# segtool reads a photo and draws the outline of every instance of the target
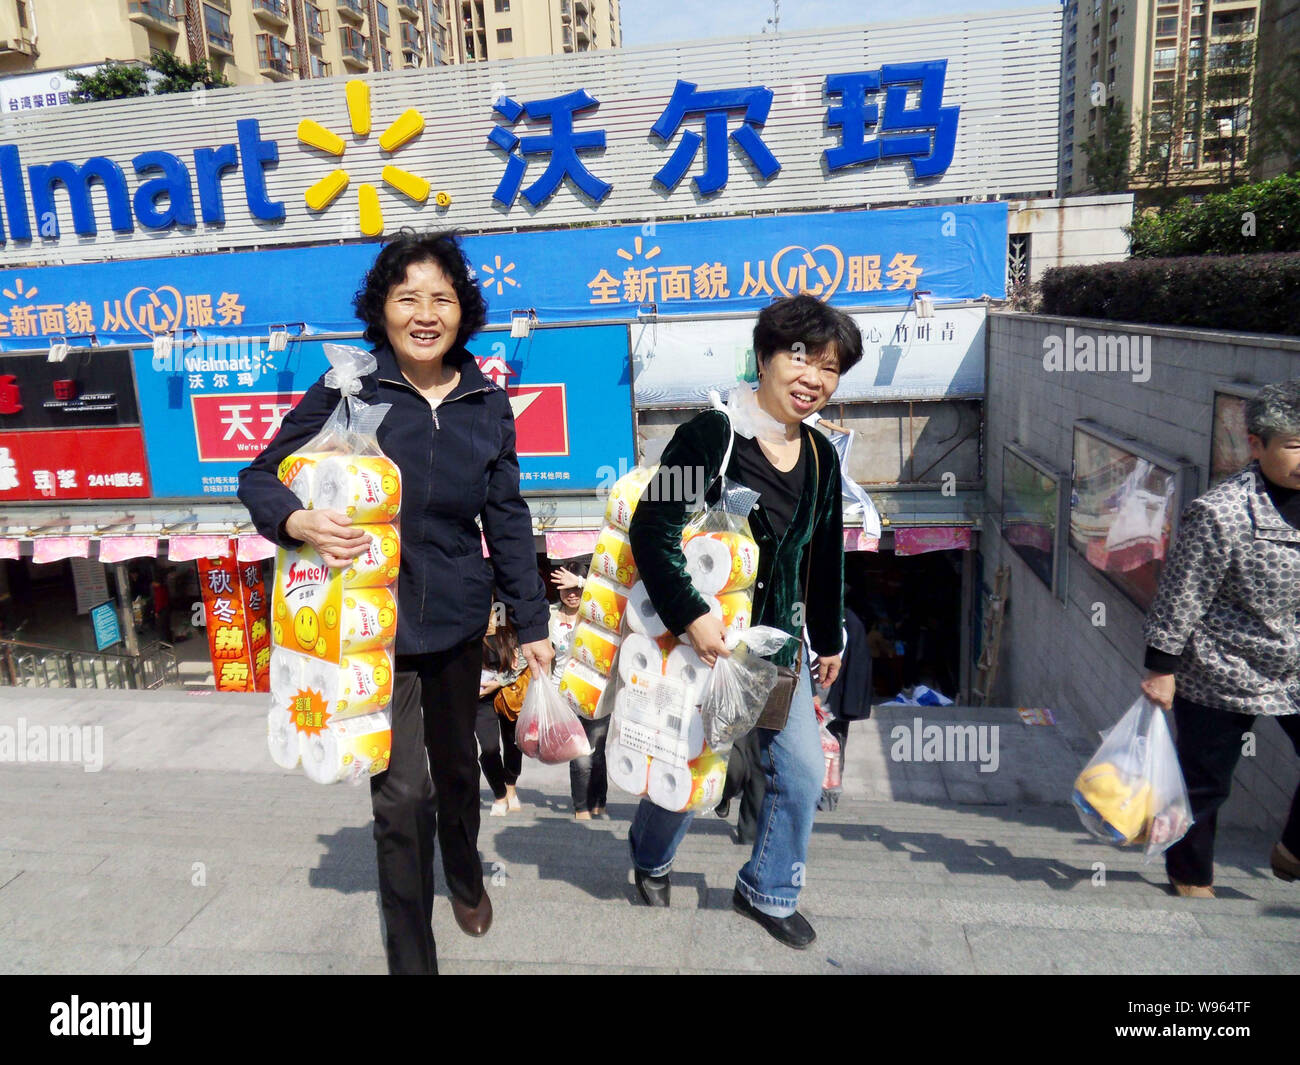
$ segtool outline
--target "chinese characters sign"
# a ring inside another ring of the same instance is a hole
[[[201,559],[197,562],[216,688],[220,691],[269,691],[270,640],[269,611],[260,562],[237,562],[234,544],[226,557]]]

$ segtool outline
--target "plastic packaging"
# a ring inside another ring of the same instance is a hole
[[[706,745],[715,750],[726,749],[738,738],[753,729],[765,706],[778,674],[778,667],[760,657],[777,653],[792,636],[781,630],[765,625],[729,633],[726,641],[732,655],[717,658],[705,686],[701,707]]]
[[[1134,703],[1113,729],[1105,734],[1101,746],[1076,779],[1071,799],[1085,828],[1100,839],[1117,846],[1144,844],[1146,863],[1151,861],[1184,836],[1192,823],[1189,798],[1163,711],[1143,695]]]
[[[524,754],[547,764],[559,764],[592,754],[585,731],[578,717],[547,677],[534,673],[516,723],[516,744]]]

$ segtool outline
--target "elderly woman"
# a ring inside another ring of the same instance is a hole
[[[1172,711],[1177,725],[1176,744],[1195,822],[1184,837],[1166,851],[1166,869],[1172,889],[1180,896],[1213,897],[1213,853],[1217,811],[1227,798],[1244,737],[1261,715],[1274,716],[1300,754],[1300,378],[1264,387],[1246,409],[1251,464],[1190,504],[1183,515],[1177,541],[1162,574],[1145,627],[1147,676],[1141,687],[1152,700]],[[1278,877],[1289,881],[1300,877],[1300,788],[1296,789],[1281,840],[1272,848],[1271,867]]]
[[[381,250],[355,297],[354,307],[378,363],[377,372],[363,380],[361,400],[391,405],[378,431],[378,443],[402,473],[403,486],[391,767],[370,781],[389,972],[437,972],[431,919],[434,893],[433,844],[436,830],[457,924],[469,935],[484,935],[493,918],[477,848],[479,824],[479,772],[475,734],[483,636],[487,627],[494,583],[512,613],[522,650],[531,667],[543,676],[551,664],[546,593],[536,563],[530,514],[520,495],[514,424],[508,395],[483,375],[464,344],[486,321],[486,304],[453,235],[404,232]],[[240,474],[239,495],[261,533],[286,548],[309,542],[331,566],[344,566],[365,550],[366,536],[341,512],[309,510],[275,476],[280,461],[315,436],[341,398],[321,380],[311,386],[264,452]],[[476,519],[480,519],[491,559],[484,559]]]
[[[839,671],[842,646],[843,543],[839,463],[831,443],[802,423],[829,402],[841,379],[862,357],[861,335],[852,318],[807,294],[775,301],[758,315],[753,337],[759,376],[754,421],[765,426],[752,436],[736,435],[727,469],[721,468],[733,432],[728,416],[715,410],[703,412],[679,428],[662,454],[660,480],[649,487],[634,512],[628,534],[649,599],[671,632],[685,636],[708,666],[728,654],[722,620],[712,615],[688,578],[679,540],[690,513],[675,485],[697,483],[682,472],[701,470],[704,484],[713,485],[720,473],[760,494],[749,524],[759,551],[752,624],[774,626],[795,636],[772,661],[793,667],[805,623],[812,649],[820,657],[820,684],[830,686]],[[805,659],[784,729],[759,731],[756,748],[767,788],[759,811],[757,838],[751,858],[738,874],[732,906],[788,946],[804,949],[816,938],[812,926],[796,911],[814,813],[821,794],[824,761],[813,703],[811,672]],[[646,799],[641,801],[629,832],[636,884],[643,901],[652,906],[669,905],[669,868],[694,815],[666,811]]]

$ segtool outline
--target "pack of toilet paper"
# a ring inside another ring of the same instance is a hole
[[[330,567],[308,543],[296,549],[279,549],[271,598],[271,706],[268,713],[268,745],[274,763],[289,770],[300,766],[317,783],[356,782],[387,769],[391,755],[391,706],[395,677],[393,652],[397,626],[396,593],[401,553],[398,519],[401,496],[401,472],[380,450],[375,434],[388,405],[368,405],[356,399],[361,377],[376,370],[374,356],[359,349],[325,344],[331,367],[324,383],[339,388],[343,398],[318,436],[281,463],[277,474],[307,509],[334,511],[346,515],[366,536],[366,551],[344,567]]]

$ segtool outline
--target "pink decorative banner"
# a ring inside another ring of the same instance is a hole
[[[130,536],[102,537],[99,544],[99,561],[106,563],[113,563],[139,557],[156,558],[158,551],[158,539],[154,537]]]
[[[546,533],[546,552],[549,558],[567,559],[593,553],[600,534],[599,531],[560,531]]]
[[[226,557],[231,553],[231,540],[225,536],[203,535],[186,535],[169,537],[168,560],[175,562],[191,561],[199,558]]]
[[[843,532],[844,551],[864,551],[877,552],[879,548],[879,538],[867,535],[862,528],[845,528]]]
[[[259,561],[274,557],[276,550],[276,545],[257,534],[239,536],[237,546],[237,562],[248,562]]]
[[[73,557],[88,558],[90,547],[90,537],[37,537],[34,542],[33,561],[37,563],[47,563]]]
[[[901,528],[895,530],[895,555],[913,555],[942,550],[969,550],[971,546],[971,529],[967,527],[929,527],[925,528]]]
[[[20,542],[18,540],[6,539],[0,541],[0,559],[18,559]]]

